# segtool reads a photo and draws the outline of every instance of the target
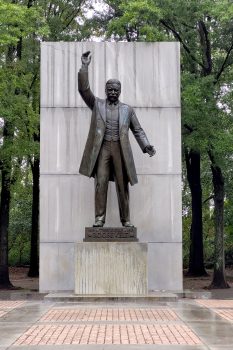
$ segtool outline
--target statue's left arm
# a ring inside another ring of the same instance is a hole
[[[156,152],[153,146],[151,145],[150,144],[146,135],[138,120],[136,115],[133,109],[132,110],[130,114],[130,128],[134,135],[139,145],[144,153],[148,153],[151,156],[153,156]]]

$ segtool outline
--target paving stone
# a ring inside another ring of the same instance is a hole
[[[71,309],[59,309],[53,308],[44,315],[39,321],[74,321],[72,322],[79,321],[168,321],[177,320],[178,318],[176,314],[173,310],[169,309],[151,309],[153,308],[145,309],[127,309],[123,308],[119,309],[111,308],[101,308]]]
[[[208,300],[201,300],[203,299],[195,301],[199,304],[199,305],[204,306],[208,308],[233,308],[233,300],[212,300],[214,299]]]
[[[63,324],[35,325],[29,328],[13,345],[43,345],[82,344],[185,344],[190,345],[201,344],[201,341],[189,327],[185,325],[175,324],[137,324],[91,324],[75,324],[65,325]]]
[[[216,313],[224,319],[228,320],[233,322],[233,309],[214,309],[213,311]]]
[[[15,299],[15,301],[7,300],[0,300],[0,309],[9,309],[9,308],[11,309],[22,306],[24,303],[25,305],[25,301],[20,300],[16,301]]]

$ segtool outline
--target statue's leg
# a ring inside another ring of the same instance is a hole
[[[95,181],[95,222],[98,226],[102,226],[105,222],[106,213],[107,197],[108,185],[110,173],[110,165],[111,157],[109,143],[110,142],[104,141],[101,148],[98,158],[97,163],[97,167]]]
[[[130,222],[129,200],[129,196],[128,181],[126,170],[125,168],[121,150],[120,143],[118,142],[112,142],[112,155],[114,171],[114,176],[116,187],[117,194],[118,198],[119,209],[120,215],[120,219],[123,225]]]

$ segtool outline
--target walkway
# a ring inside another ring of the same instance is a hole
[[[0,350],[30,350],[34,349],[43,350],[57,349],[64,350],[122,350],[126,349],[139,350],[155,349],[160,350],[216,350],[233,349],[233,300],[194,300],[184,299],[176,302],[159,302],[151,304],[144,304],[126,303],[98,304],[62,302],[46,302],[42,300],[0,300]]]

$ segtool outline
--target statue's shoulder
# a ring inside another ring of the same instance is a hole
[[[100,105],[104,105],[106,102],[106,100],[104,99],[102,99],[98,97],[96,97],[96,103]]]
[[[127,104],[120,102],[119,101],[119,106],[120,108],[125,110],[129,112],[127,113],[130,113],[130,115],[133,111],[133,107]]]

